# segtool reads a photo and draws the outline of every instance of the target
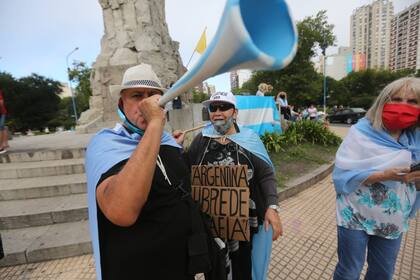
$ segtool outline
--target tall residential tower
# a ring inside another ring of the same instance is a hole
[[[389,64],[390,44],[390,36],[391,22],[393,15],[393,3],[389,0],[378,0],[369,5],[361,6],[355,10],[351,16],[350,33],[350,44],[353,54],[363,54],[366,56],[367,68],[380,69],[388,69]]]
[[[390,70],[395,71],[405,69],[420,69],[420,42],[419,44],[420,36],[420,0],[418,2],[410,6],[399,13],[393,18],[391,26],[390,49],[390,62],[389,64]]]

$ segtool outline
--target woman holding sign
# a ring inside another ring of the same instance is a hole
[[[276,240],[282,233],[282,227],[278,212],[277,183],[274,174],[274,169],[263,144],[258,135],[249,129],[237,127],[235,120],[237,116],[236,99],[232,93],[218,92],[211,96],[210,100],[203,102],[204,107],[208,108],[212,125],[204,128],[202,132],[194,139],[188,151],[188,157],[192,166],[193,192],[193,198],[202,201],[202,210],[212,209],[209,214],[213,217],[213,231],[224,241],[224,245],[228,250],[228,260],[227,267],[232,278],[241,280],[252,279],[266,279],[271,252],[272,240]],[[241,188],[241,166],[246,166],[245,183],[249,195],[244,200],[242,191],[233,193],[231,189],[223,188],[231,182],[237,182],[239,185],[232,184],[233,188]],[[234,203],[240,206],[249,205],[246,215],[247,222],[243,223],[234,217],[220,217],[232,214],[238,207]],[[215,168],[219,166],[231,166],[231,173],[224,168]],[[208,207],[205,205],[213,205],[219,203],[220,207]],[[183,137],[178,133],[174,133],[175,138]],[[194,186],[202,182],[203,186]],[[226,234],[231,237],[236,239],[226,238]],[[224,212],[225,207],[230,210]],[[219,186],[220,191],[216,192]],[[218,199],[217,194],[221,194]],[[243,228],[244,224],[247,228]]]
[[[420,132],[419,128],[420,106],[420,78],[403,78],[393,82],[384,88],[364,118],[352,127],[337,152],[333,179],[337,194],[336,203],[338,241],[338,262],[334,275],[334,280],[349,279],[359,279],[367,255],[368,267],[365,278],[369,280],[378,279],[392,279],[397,258],[402,238],[402,233],[408,231],[409,223],[409,218],[414,216],[420,205],[420,173],[414,166],[420,162]]]

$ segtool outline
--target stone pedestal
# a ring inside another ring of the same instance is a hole
[[[77,131],[82,133],[93,132],[118,119],[116,113],[118,97],[110,95],[109,86],[120,84],[125,70],[130,67],[142,63],[150,64],[160,79],[164,87],[168,87],[170,83],[177,80],[186,70],[182,63],[178,50],[179,43],[171,40],[165,18],[165,0],[99,0],[103,13],[105,32],[101,40],[101,51],[94,64],[91,78],[92,96],[89,103],[90,109],[83,112],[78,122]]]

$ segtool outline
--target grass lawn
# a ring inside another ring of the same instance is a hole
[[[336,151],[337,151],[338,147],[327,147],[320,145],[305,143],[300,145],[286,147],[286,148],[278,153],[272,152],[269,155],[275,167],[279,189],[284,188],[286,182],[309,172],[324,164],[328,163],[334,160]]]

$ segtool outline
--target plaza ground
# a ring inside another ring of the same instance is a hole
[[[275,280],[314,279],[331,279],[337,261],[336,252],[335,192],[332,183],[331,175],[308,189],[282,202],[280,214],[284,229],[284,234],[278,241],[274,242],[271,263],[269,271],[269,279]],[[0,268],[0,280],[24,280],[29,279],[80,280],[95,279],[94,261],[91,254],[82,256],[44,262]],[[420,216],[411,221],[409,233],[404,234],[400,252],[397,262],[394,279],[409,280],[420,279]],[[52,143],[45,143],[47,137],[37,142],[24,138],[16,142],[15,150],[21,151],[28,149],[42,149],[46,146],[59,145]],[[88,135],[75,140],[65,133],[58,137],[68,142],[70,147],[79,145],[88,141]],[[332,130],[343,137],[349,131],[347,126],[333,126]]]

